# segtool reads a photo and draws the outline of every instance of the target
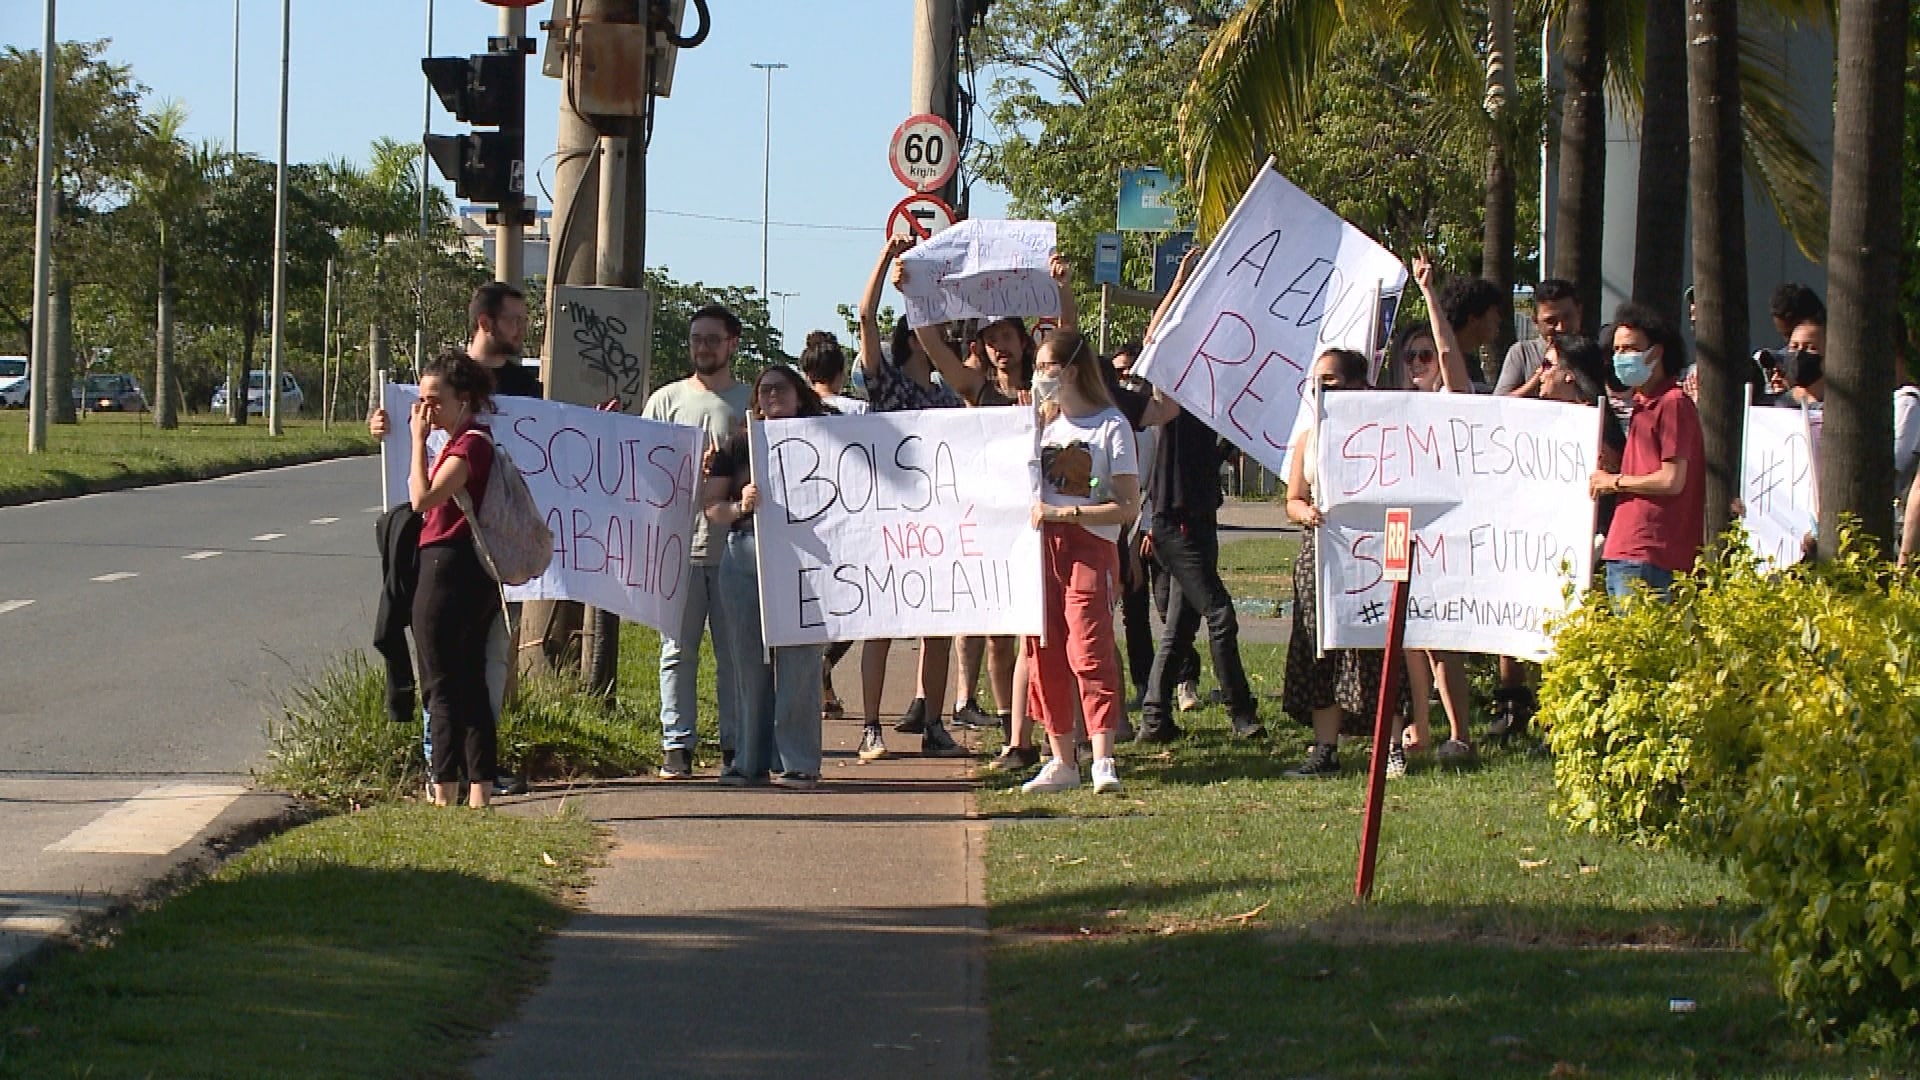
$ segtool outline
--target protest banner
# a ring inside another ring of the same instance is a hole
[[[1746,411],[1741,496],[1745,509],[1744,520],[1749,546],[1766,570],[1781,569],[1802,561],[1803,539],[1818,529],[1817,474],[1814,439],[1808,412],[1801,409],[1749,404]]]
[[[1028,408],[929,410],[767,421],[751,426],[751,455],[761,505],[755,512],[764,638],[770,647],[850,640],[966,634],[1041,634],[1044,619],[1040,535],[1029,519],[1037,490],[1036,424]]]
[[[920,327],[973,318],[1030,317],[1057,317],[1060,313],[1058,290],[1050,275],[1049,261],[1056,244],[1056,228],[1051,221],[966,220],[936,234],[898,258],[907,275],[902,289],[909,325]]]
[[[1268,162],[1209,248],[1145,350],[1134,370],[1269,469],[1285,476],[1288,440],[1307,390],[1308,373],[1316,357],[1327,348],[1343,347],[1367,354],[1376,344],[1378,315],[1405,290],[1406,270],[1397,257],[1288,182]]]
[[[1596,408],[1539,400],[1464,394],[1343,391],[1323,394],[1315,495],[1325,519],[1316,536],[1319,636],[1321,648],[1383,648],[1387,634],[1391,586],[1383,570],[1386,510],[1406,506],[1412,510],[1411,576],[1405,647],[1491,653],[1541,660],[1552,648],[1545,624],[1567,608],[1566,589],[1584,589],[1591,573],[1594,508],[1587,486],[1594,467],[1600,418]]]
[[[582,602],[659,630],[677,629],[684,600],[704,435],[699,429],[538,399],[497,397],[498,413],[486,418],[495,439],[519,467],[555,538],[554,558],[544,575],[524,585],[506,587],[508,600],[569,600]],[[387,383],[383,402],[393,422],[383,442],[383,465],[389,498],[397,502],[407,497],[411,449],[408,419],[417,386]],[[437,431],[428,443],[436,452],[446,437]]]

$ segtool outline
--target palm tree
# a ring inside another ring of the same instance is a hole
[[[1641,137],[1637,190],[1632,297],[1679,325],[1686,313],[1681,309],[1685,277],[1684,248],[1676,239],[1684,235],[1687,223],[1687,172],[1682,166],[1688,152],[1686,13],[1681,0],[1648,0],[1644,21]]]
[[[163,430],[178,427],[174,357],[175,287],[171,276],[177,239],[172,223],[186,216],[202,199],[215,164],[215,153],[207,147],[191,151],[178,136],[188,114],[181,103],[169,100],[151,118],[151,148],[134,179],[133,207],[140,223],[152,239],[156,273],[156,321],[155,334],[154,423]]]
[[[1699,403],[1705,443],[1707,536],[1717,538],[1729,523],[1731,501],[1741,493],[1739,469],[1746,390],[1748,312],[1743,177],[1741,157],[1738,0],[1688,0],[1686,38],[1689,91],[1690,169]]]
[[[1600,323],[1601,271],[1606,145],[1607,12],[1610,0],[1567,0],[1561,49],[1566,81],[1562,103],[1558,195],[1553,231],[1552,274],[1574,283],[1583,314],[1582,334],[1594,335]]]
[[[1897,378],[1891,363],[1899,330],[1900,236],[1904,94],[1909,22],[1909,0],[1840,0],[1831,215],[1828,249],[1830,331],[1826,375],[1828,391],[1822,446],[1819,545],[1823,557],[1837,552],[1840,517],[1855,515],[1886,553],[1892,536],[1891,394]]]
[[[1488,7],[1488,43],[1485,106],[1490,126],[1488,145],[1481,276],[1497,285],[1504,296],[1513,293],[1517,206],[1517,184],[1514,168],[1517,129],[1511,118],[1518,93],[1515,76],[1515,13],[1513,0],[1490,0]],[[1503,318],[1499,335],[1493,344],[1492,356],[1503,357],[1513,337],[1513,320]]]

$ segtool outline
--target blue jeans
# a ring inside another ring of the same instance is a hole
[[[1673,572],[1642,561],[1608,560],[1606,564],[1606,587],[1609,598],[1617,603],[1633,591],[1633,583],[1638,582],[1645,586],[1647,592],[1662,599],[1666,599],[1675,576]]]
[[[733,530],[727,538],[720,574],[720,595],[727,612],[725,645],[719,654],[722,679],[731,676],[735,699],[740,706],[732,771],[752,778],[773,771],[820,776],[822,752],[822,671],[826,645],[788,646],[772,649],[769,664],[762,631],[754,533]]]
[[[716,652],[718,723],[722,751],[735,749],[737,716],[734,690],[722,649],[728,633],[729,614],[719,600],[720,563],[689,564],[685,605],[678,636],[662,635],[660,661],[660,708],[664,750],[692,750],[696,747],[697,691],[700,645],[703,632],[710,626]]]
[[[487,637],[485,678],[496,723],[502,718],[504,697],[511,646],[506,620],[497,613]],[[426,760],[431,768],[433,749],[430,712],[423,695],[422,702],[423,747]],[[519,606],[517,602],[511,606],[517,616]]]

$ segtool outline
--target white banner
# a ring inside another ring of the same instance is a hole
[[[1544,624],[1567,608],[1566,589],[1583,590],[1591,574],[1594,505],[1588,493],[1601,419],[1593,407],[1537,400],[1460,394],[1400,392],[1335,392],[1325,394],[1316,493],[1326,521],[1317,534],[1318,613],[1322,648],[1384,648],[1392,589],[1382,578],[1382,539],[1387,508],[1411,507],[1413,535],[1406,646],[1543,659],[1552,646]]]
[[[1057,317],[1060,313],[1058,288],[1050,277],[1049,262],[1056,245],[1056,227],[1052,221],[965,220],[939,233],[898,257],[907,277],[902,290],[909,325],[920,327],[973,318],[1028,317]]]
[[[761,496],[756,518],[764,635],[770,647],[864,639],[971,634],[1040,635],[1044,621],[1040,535],[1029,522],[1038,487],[1035,414],[1022,408],[928,410],[772,421],[751,426],[753,468]]]
[[[496,440],[521,470],[556,539],[554,559],[541,579],[505,589],[508,599],[518,601],[547,599],[580,601],[665,632],[677,632],[689,574],[689,551],[704,436],[699,429],[538,399],[500,396],[489,426]],[[390,421],[382,452],[389,496],[396,503],[405,499],[410,458],[409,412],[418,390],[414,385],[387,384],[383,401]],[[429,443],[436,451],[446,437],[436,431]]]
[[[1747,406],[1741,497],[1746,508],[1744,521],[1750,546],[1765,569],[1779,569],[1800,562],[1803,556],[1803,539],[1818,528],[1817,475],[1813,436],[1807,411],[1766,405]]]
[[[1374,346],[1380,310],[1396,302],[1406,283],[1406,270],[1397,257],[1288,182],[1268,162],[1219,233],[1144,352],[1135,370],[1262,464],[1284,477],[1288,444],[1314,359],[1327,348],[1343,346],[1365,354]]]

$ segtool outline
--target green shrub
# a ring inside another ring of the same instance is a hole
[[[531,779],[565,779],[638,775],[659,763],[658,719],[646,716],[639,707],[623,698],[602,699],[561,678],[523,683],[515,701],[509,703],[499,734],[500,757],[516,772]]]
[[[1769,577],[1742,555],[1676,585],[1672,603],[1631,602],[1617,613],[1595,596],[1562,622],[1541,686],[1542,714],[1556,758],[1556,811],[1574,827],[1656,845],[1670,843],[1737,862],[1763,911],[1745,939],[1768,959],[1794,1018],[1813,1034],[1888,1046],[1920,1029],[1920,898],[1914,894],[1920,862],[1920,675],[1913,656],[1920,637],[1920,589],[1848,536],[1838,560]]]

